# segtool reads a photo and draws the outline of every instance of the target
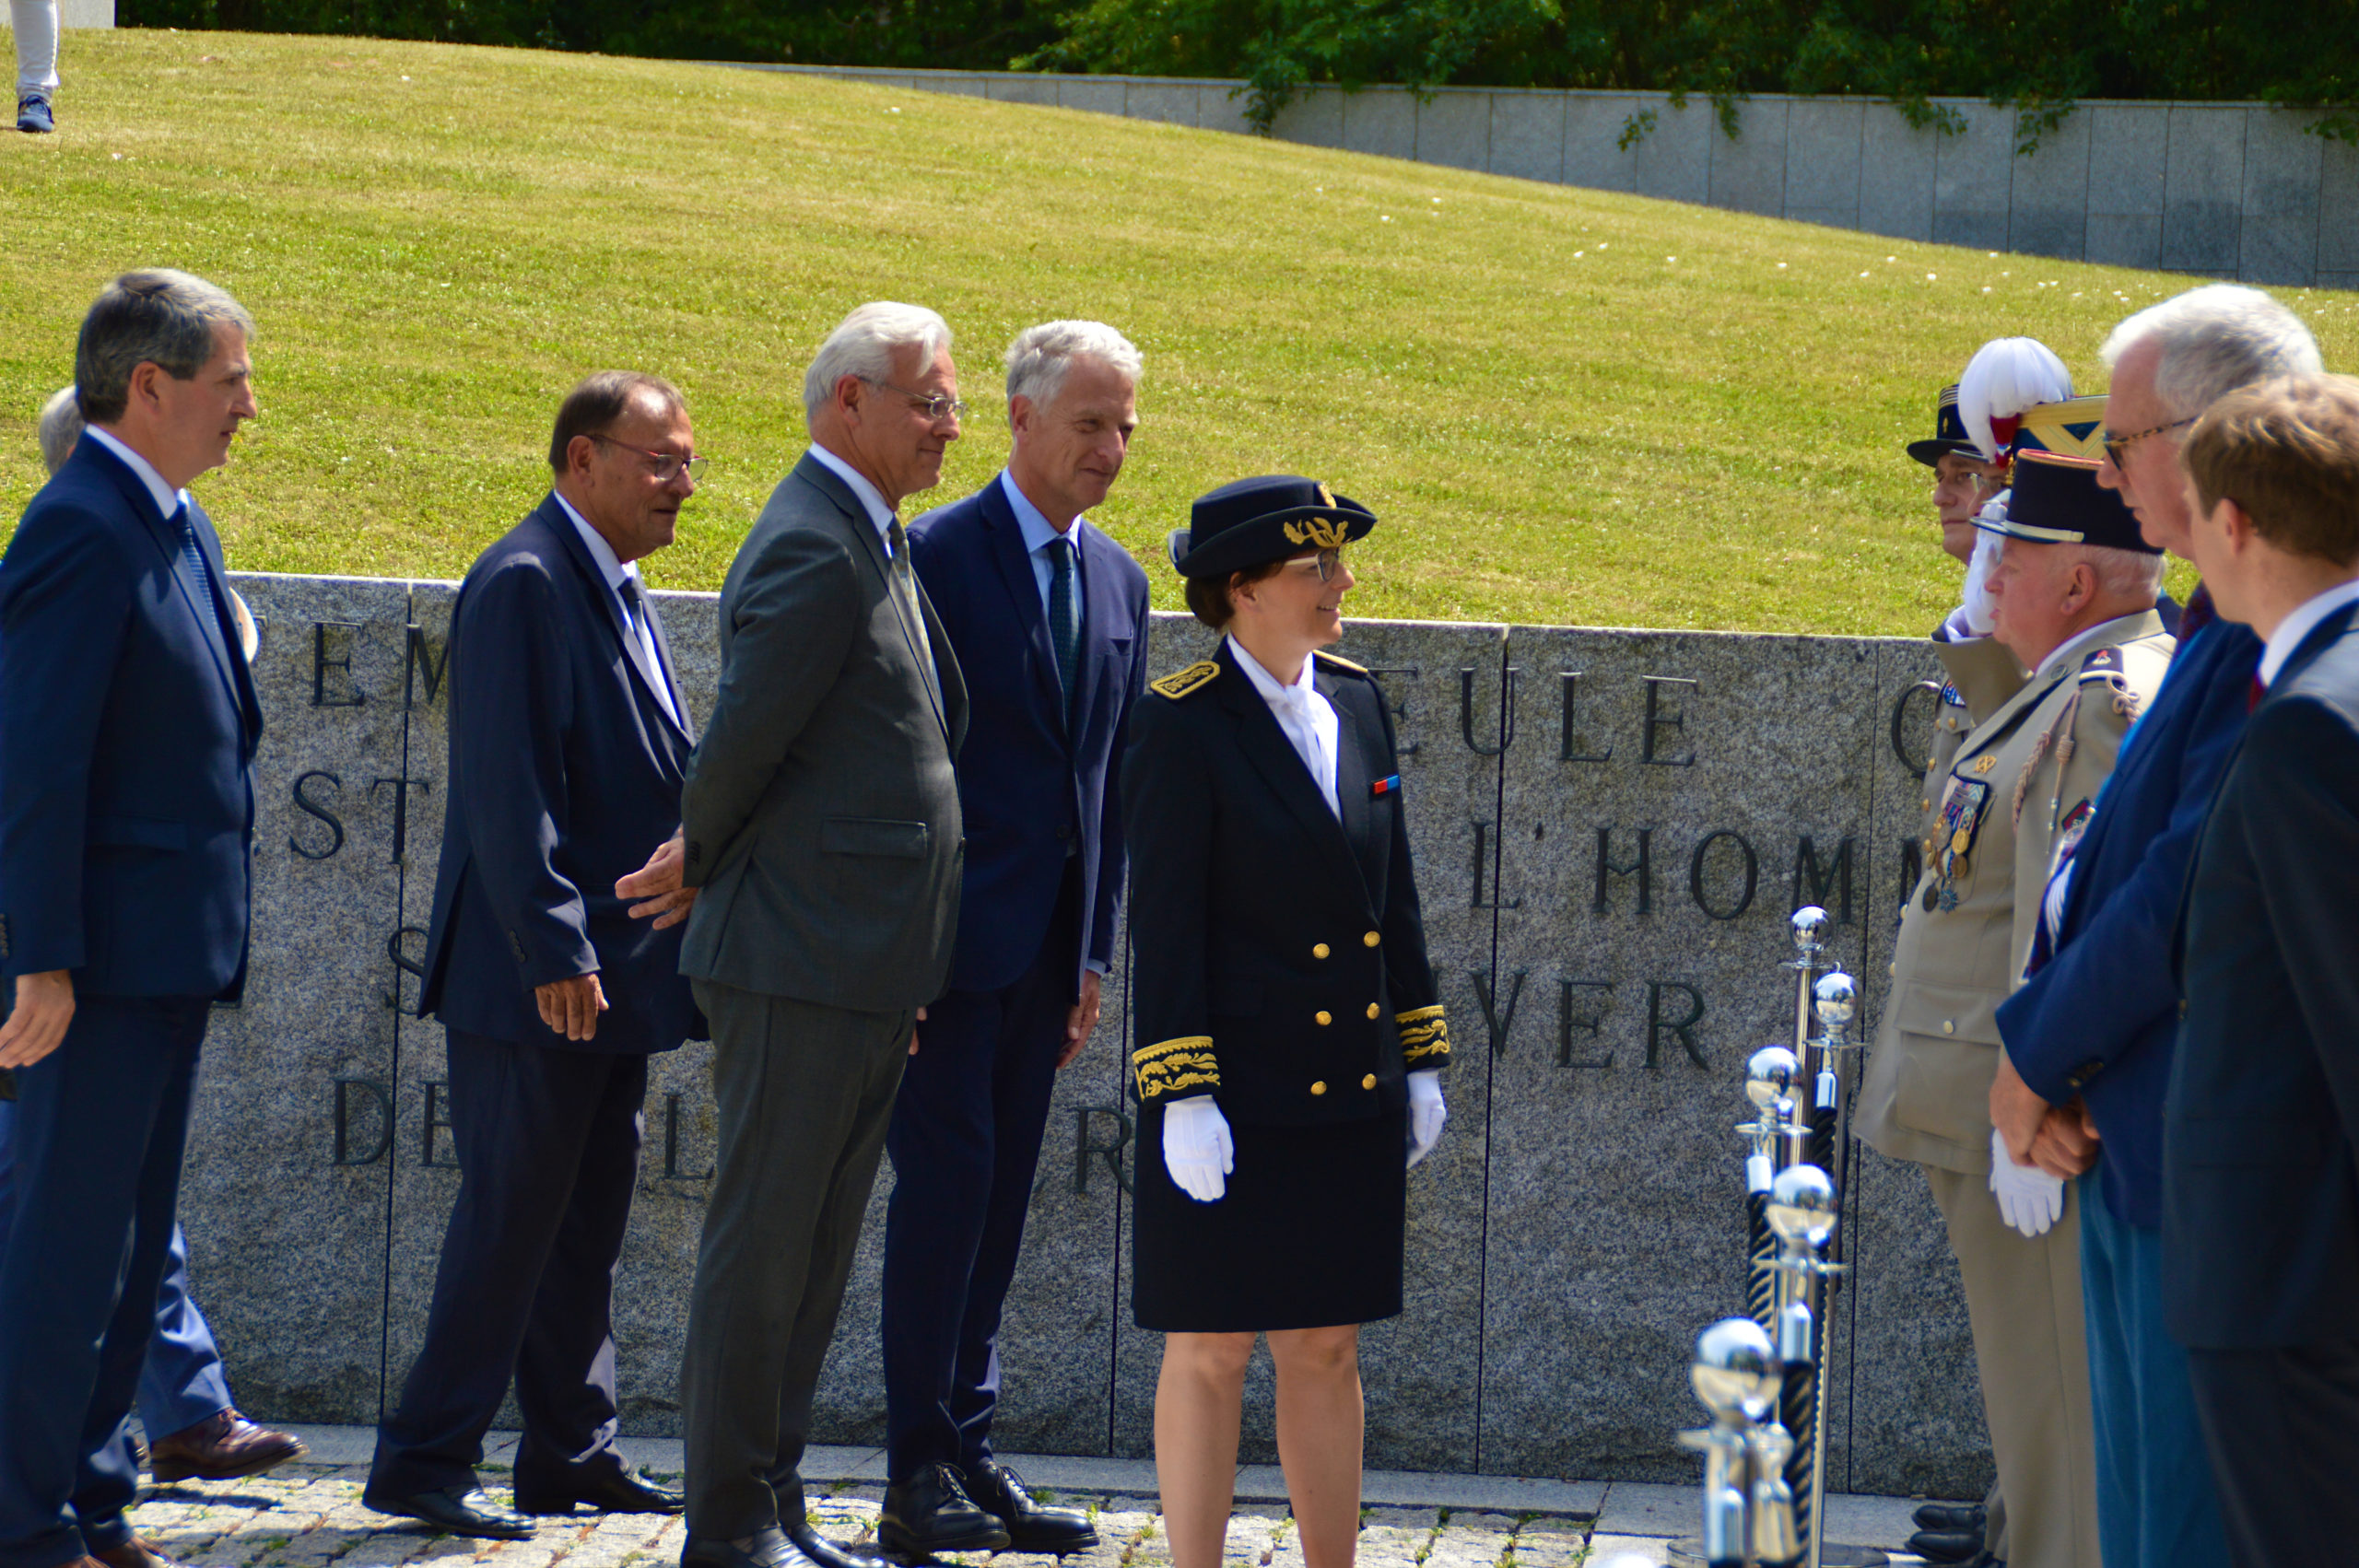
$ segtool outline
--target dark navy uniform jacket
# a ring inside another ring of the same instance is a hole
[[[67,969],[79,994],[235,1000],[243,990],[249,931],[253,802],[250,767],[264,726],[259,702],[227,603],[222,548],[203,509],[189,502],[196,538],[212,576],[211,591],[189,568],[176,524],[159,513],[142,478],[100,441],[86,439],[29,506],[0,565],[0,978]]]
[[[2252,715],[2202,831],[2174,946],[2187,1002],[2165,1109],[2163,1288],[2166,1324],[2175,1339],[2194,1348],[2248,1349],[2350,1340],[2359,1276],[2359,930],[2353,868],[2359,863],[2359,630],[2347,605],[2305,637]]]
[[[1079,858],[1081,907],[1079,965],[1092,959],[1110,969],[1125,862],[1120,811],[1120,768],[1132,711],[1144,684],[1149,593],[1144,573],[1121,547],[1094,527],[1081,532],[1078,573],[1083,603],[1074,733],[1067,733],[1063,694],[1031,563],[1001,480],[996,476],[977,494],[923,515],[909,530],[912,566],[957,655],[972,715],[956,768],[967,848],[950,989],[991,991],[1015,983],[1040,953],[1072,854]],[[1071,978],[1077,997],[1081,968]]]
[[[2102,1136],[2100,1188],[2115,1215],[2149,1228],[2161,1225],[2161,1110],[2178,1024],[2178,991],[2170,971],[2170,942],[2188,870],[2218,781],[2243,731],[2261,642],[2243,625],[2212,620],[2181,646],[2151,706],[2133,727],[2075,853],[2058,946],[2045,963],[2045,926],[2028,980],[1996,1010],[1999,1028],[2010,1059],[2029,1087],[2054,1105],[2082,1094]]]
[[[1133,720],[1133,740],[1123,770],[1124,815],[1131,851],[1134,1087],[1143,1104],[1210,1094],[1233,1123],[1304,1126],[1366,1119],[1404,1104],[1404,1072],[1446,1066],[1449,1048],[1414,887],[1390,712],[1372,676],[1349,662],[1320,653],[1313,681],[1339,716],[1337,784],[1340,822],[1225,640],[1213,659],[1151,684]]]
[[[650,920],[633,920],[613,887],[680,828],[683,771],[693,743],[676,685],[670,688],[676,722],[656,696],[657,682],[670,682],[668,644],[651,608],[650,622],[666,669],[651,669],[637,638],[626,635],[623,603],[553,494],[475,563],[455,604],[450,647],[450,784],[419,1010],[452,1027],[506,1041],[607,1053],[662,1052],[706,1033],[679,967],[683,926],[657,932]],[[608,1005],[591,1041],[572,1042],[542,1022],[533,992],[540,985],[595,971]]]

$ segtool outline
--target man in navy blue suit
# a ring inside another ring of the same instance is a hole
[[[2220,1516],[2202,1453],[2183,1353],[2167,1334],[2163,1317],[2163,1100],[2179,1021],[2168,945],[2188,867],[2213,790],[2243,732],[2259,640],[2243,626],[2217,617],[2211,594],[2200,587],[2186,607],[2177,652],[2150,709],[2137,720],[2092,816],[2063,836],[2024,985],[1997,1010],[2004,1050],[1991,1094],[1991,1117],[2015,1161],[2081,1180],[2082,1267],[2093,1402],[2100,1543],[2107,1561],[2168,1568],[2205,1568],[2224,1556]],[[2098,480],[2124,495],[2147,541],[2188,559],[2195,521],[2186,497],[2178,447],[2193,419],[2231,390],[2274,374],[2318,367],[2317,345],[2301,322],[2262,292],[2232,286],[2204,286],[2125,320],[2104,346],[2114,374],[2106,411],[2107,457]]]
[[[677,1514],[682,1495],[638,1477],[618,1452],[610,1295],[637,1178],[648,1058],[704,1034],[679,965],[680,924],[695,894],[681,890],[680,800],[693,733],[662,629],[636,563],[669,544],[700,464],[684,401],[666,380],[611,370],[587,378],[562,403],[550,442],[553,492],[471,568],[454,609],[451,648],[450,790],[419,1006],[446,1026],[453,1140],[464,1176],[438,1267],[425,1341],[380,1435],[364,1503],[465,1536],[521,1539],[535,1515],[575,1510]],[[513,1467],[513,1511],[480,1492],[474,1468],[512,1373],[525,1427]]]
[[[2226,1526],[2228,1560],[2243,1568],[2353,1561],[2359,1527],[2359,910],[2351,895],[2359,854],[2359,380],[2314,374],[2283,379],[2221,400],[2189,434],[2185,456],[2196,510],[2191,549],[2224,616],[2245,622],[2263,639],[2252,713],[2201,830],[2174,946],[2186,1004],[2165,1107],[2163,1169],[2164,1290],[2169,1329],[2187,1349],[2195,1398]]]
[[[263,720],[229,608],[218,536],[182,486],[224,462],[241,422],[253,415],[247,311],[221,289],[181,272],[127,273],[109,285],[84,318],[75,377],[88,429],[72,457],[27,508],[0,567],[0,966],[14,1005],[0,1031],[0,1066],[17,1071],[16,1216],[0,1274],[0,1568],[152,1567],[160,1561],[126,1521],[137,1478],[123,1432],[150,1336],[170,1237],[197,1061],[212,1003],[241,996],[247,958],[253,802],[250,768]]]
[[[914,568],[946,627],[967,679],[973,719],[957,772],[968,846],[949,993],[929,1008],[900,1086],[886,1141],[896,1173],[885,1245],[882,1325],[886,1387],[888,1482],[879,1538],[887,1550],[914,1556],[968,1549],[1068,1553],[1097,1544],[1086,1515],[1036,1504],[1016,1474],[994,1463],[989,1433],[1001,1383],[995,1337],[1016,1262],[1055,1071],[1078,1057],[1097,1021],[1124,877],[1118,777],[1131,708],[1144,688],[1148,623],[1147,579],[1124,550],[1084,520],[1116,482],[1134,425],[1139,352],[1103,323],[1058,321],[1020,333],[1006,355],[1013,449],[1007,468],[977,494],[922,517],[910,531]]]

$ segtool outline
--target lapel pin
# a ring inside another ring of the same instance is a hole
[[[1401,775],[1395,774],[1372,781],[1370,788],[1371,798],[1399,793],[1402,787]]]

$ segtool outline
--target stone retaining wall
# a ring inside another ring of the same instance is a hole
[[[1888,102],[1762,94],[1743,101],[1739,139],[1719,134],[1711,104],[1700,96],[1677,108],[1662,94],[1445,88],[1422,103],[1404,88],[1308,91],[1279,116],[1273,133],[1282,139],[1540,181],[1676,200],[1918,240],[2281,285],[2359,288],[2359,148],[2305,133],[2311,117],[2256,104],[2087,100],[2029,158],[2013,155],[2014,111],[1976,99],[1935,99],[1966,122],[1960,135],[1912,128]],[[924,90],[953,92],[1242,133],[1248,130],[1237,81],[763,65]],[[1633,115],[1652,114],[1655,127],[1628,150],[1616,146]]]
[[[1742,1306],[1742,1062],[1790,1030],[1786,915],[1801,901],[1825,904],[1871,1015],[1881,993],[1917,805],[1930,654],[1910,641],[1360,621],[1341,651],[1377,671],[1399,712],[1406,796],[1432,947],[1457,1046],[1446,1139],[1412,1178],[1407,1313],[1366,1336],[1371,1467],[1656,1481],[1693,1475],[1671,1434],[1697,1418],[1684,1372],[1696,1332]],[[216,1012],[183,1198],[198,1296],[214,1319],[242,1407],[262,1419],[372,1422],[417,1348],[442,1226],[456,1188],[439,1027],[412,1014],[443,813],[450,583],[239,575],[264,632],[256,672],[270,721],[260,758],[255,947],[244,1005]],[[1126,1292],[1125,962],[1113,975],[1099,1036],[1060,1084],[1005,1332],[1002,1442],[1010,1451],[1145,1456],[1159,1340],[1131,1326]],[[1961,1292],[1921,1177],[1865,1154],[1847,1244],[1858,1271],[1840,1294],[1829,1486],[1837,1490],[1979,1496],[1987,1456]],[[625,1430],[676,1432],[675,1378],[714,1136],[705,1047],[657,1058],[648,1102],[647,1149],[616,1305]],[[881,1442],[876,1267],[889,1168],[872,1203],[863,1256],[821,1396],[820,1441]],[[716,676],[714,596],[660,595],[692,710],[709,711]],[[1164,614],[1154,628],[1158,670],[1197,658],[1207,640],[1193,622]],[[1249,1453],[1270,1457],[1267,1363],[1251,1385]]]

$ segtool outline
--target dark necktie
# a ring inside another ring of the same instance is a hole
[[[1048,543],[1051,570],[1048,611],[1052,645],[1064,699],[1064,714],[1068,733],[1073,727],[1077,697],[1078,672],[1078,636],[1074,598],[1074,574],[1070,540],[1062,536]]]
[[[198,542],[190,508],[184,501],[176,508],[171,520],[179,533],[182,556],[188,565],[193,581],[204,598],[206,610],[211,611],[215,602],[213,579],[209,566]]]
[[[618,588],[625,608],[629,633],[646,656],[663,705],[669,711],[674,708],[669,686],[669,672],[664,668],[659,645],[652,634],[651,614],[642,582],[636,575],[624,575]],[[674,710],[673,717],[677,720],[678,714]]]
[[[890,550],[888,583],[920,657],[926,682],[939,702],[939,687],[930,639],[920,607],[913,572],[910,563],[907,534],[897,515],[888,526],[887,538]]]
[[[2182,646],[2192,640],[2198,632],[2216,619],[2216,608],[2207,586],[2200,584],[2184,605],[2177,636]]]

